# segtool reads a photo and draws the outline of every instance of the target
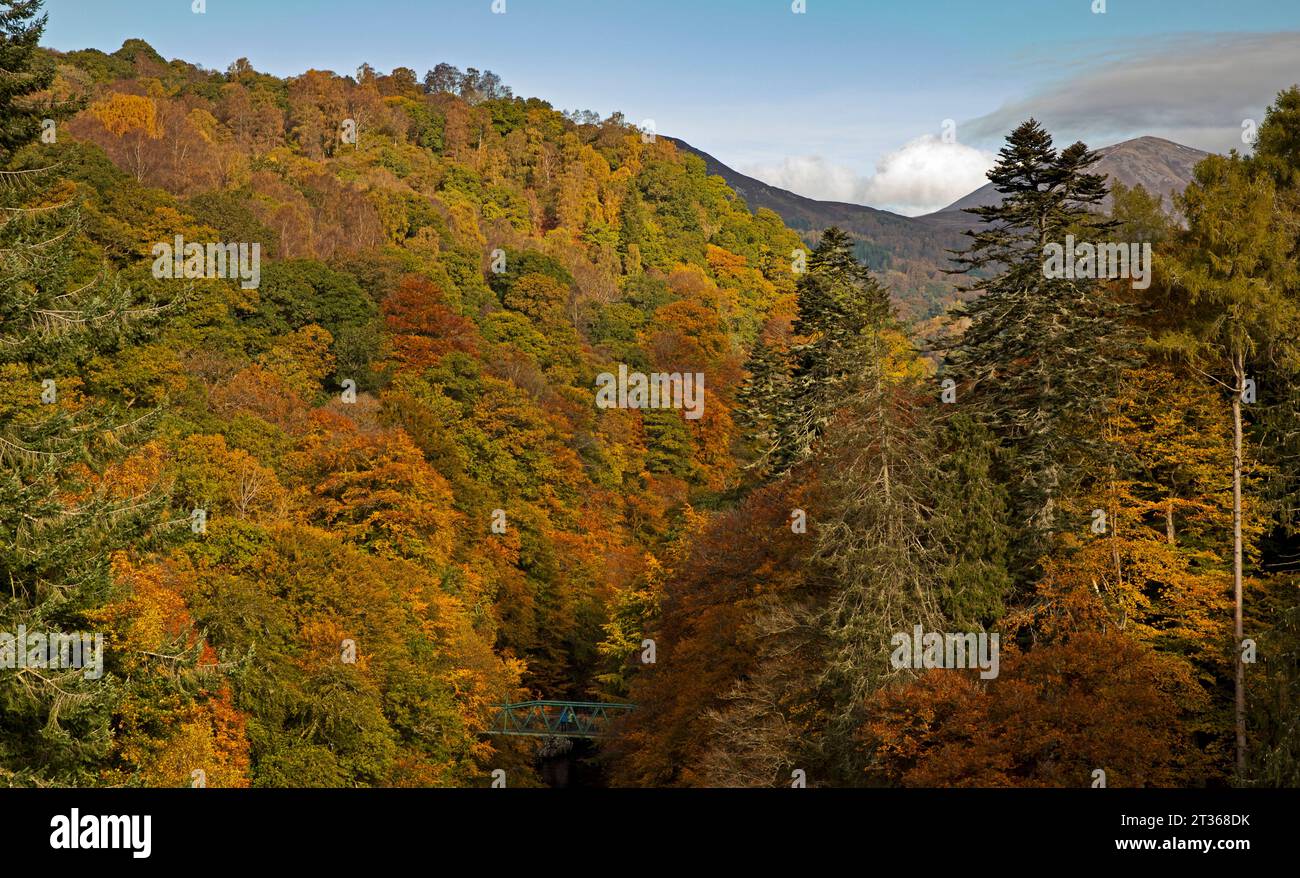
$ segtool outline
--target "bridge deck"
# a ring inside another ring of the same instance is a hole
[[[596,738],[606,735],[614,720],[636,709],[634,704],[538,700],[494,706],[497,710],[492,727],[486,731],[490,734],[551,737]]]

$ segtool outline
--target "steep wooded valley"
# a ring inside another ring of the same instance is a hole
[[[1101,769],[1112,786],[1297,785],[1300,771],[1300,91],[1283,82],[1251,156],[1191,156],[1185,192],[1106,183],[1087,147],[1058,143],[1032,119],[1011,132],[990,178],[999,198],[976,198],[965,223],[923,218],[844,230],[822,210],[788,217],[740,195],[696,151],[627,122],[515,95],[493,72],[449,66],[272,77],[240,59],[221,72],[166,58],[135,38],[114,51],[41,49],[38,7],[28,0],[0,20],[0,541],[0,631],[101,632],[102,674],[21,664],[0,671],[0,785],[190,786],[198,770],[208,786],[487,786],[498,768],[518,787],[545,783],[538,738],[490,735],[499,705],[545,700],[636,705],[583,755],[595,784],[789,787],[794,771],[820,786],[1089,786]],[[1044,276],[1040,235],[1151,244],[1151,282]],[[1001,636],[994,676],[890,661],[915,630]],[[701,408],[596,403],[602,374],[698,375]]]

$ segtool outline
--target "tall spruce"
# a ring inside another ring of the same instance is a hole
[[[789,367],[782,349],[769,345],[761,336],[756,342],[745,365],[748,377],[737,395],[738,421],[753,446],[756,458],[750,466],[762,473],[769,469],[781,445],[780,420],[789,399],[790,387]]]
[[[817,508],[808,511],[815,524],[807,590],[763,607],[749,622],[763,658],[761,672],[737,684],[727,697],[728,707],[711,715],[716,743],[706,769],[716,781],[769,784],[790,764],[798,764],[828,782],[859,785],[865,777],[856,738],[867,696],[893,674],[888,663],[891,636],[916,624],[940,631],[945,572],[934,501],[941,472],[934,464],[940,453],[934,407],[927,399],[927,370],[895,316],[886,291],[854,256],[850,237],[833,227],[823,234],[797,284],[798,306],[788,379],[779,352],[757,345],[748,365],[751,377],[743,396],[759,445],[768,440],[775,475],[806,459],[821,479]],[[813,736],[798,740],[787,713],[824,717]]]
[[[1013,130],[988,176],[1002,197],[1001,204],[970,209],[982,222],[967,249],[956,256],[962,271],[992,273],[988,278],[971,283],[963,292],[980,294],[958,313],[970,321],[951,351],[948,367],[959,383],[959,403],[986,425],[1007,453],[998,476],[1008,483],[1021,579],[1031,576],[1034,562],[1048,546],[1051,534],[1062,526],[1059,512],[1061,496],[1102,465],[1095,436],[1109,399],[1113,396],[1124,354],[1124,309],[1107,291],[1103,281],[1088,277],[1048,277],[1045,265],[1048,244],[1065,245],[1069,234],[1078,242],[1103,242],[1113,225],[1095,211],[1106,195],[1105,178],[1089,170],[1100,157],[1080,142],[1058,151],[1041,125],[1032,118]]]
[[[826,648],[821,684],[827,718],[822,745],[828,769],[844,783],[861,783],[862,767],[854,736],[864,720],[865,699],[894,673],[888,662],[892,636],[921,624],[925,630],[944,630],[941,606],[944,558],[936,538],[933,502],[939,452],[933,411],[914,352],[899,355],[890,350],[880,326],[873,329],[864,364],[842,386],[849,396],[816,452],[817,469],[831,478],[824,501],[815,513],[817,527],[810,569],[828,598],[812,621]]]
[[[79,394],[87,363],[96,355],[111,356],[164,307],[135,301],[128,288],[73,266],[82,241],[75,188],[58,178],[57,144],[30,144],[53,105],[41,99],[54,74],[36,47],[44,25],[38,2],[0,2],[0,373],[7,399],[0,407],[0,631],[9,636],[0,646],[7,670],[0,671],[0,785],[92,784],[111,755],[113,714],[125,690],[110,649],[105,648],[103,675],[50,660],[38,641],[29,650],[26,635],[105,634],[92,615],[120,592],[110,570],[111,553],[143,542],[163,500],[162,491],[124,497],[102,477],[107,466],[120,459],[149,422],[151,414]]]
[[[46,15],[37,16],[43,0],[7,0],[0,4],[0,164],[6,164],[16,149],[36,139],[40,132],[41,124],[49,111],[49,101],[41,101],[40,96],[54,83],[55,67],[51,60],[40,55],[39,40],[46,23]]]
[[[874,349],[872,328],[879,327],[891,312],[888,293],[853,254],[853,240],[837,227],[827,228],[808,260],[807,269],[797,282],[798,305],[793,330],[803,340],[792,348],[789,391],[776,420],[776,448],[773,454],[773,470],[778,475],[808,456],[812,447],[846,397],[846,383],[855,379]]]

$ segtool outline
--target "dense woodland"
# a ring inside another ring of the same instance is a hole
[[[1110,786],[1300,785],[1300,88],[1280,93],[1251,155],[1207,158],[1177,208],[1185,225],[1140,189],[1116,191],[1109,216],[1094,210],[1107,192],[1084,145],[1060,146],[1032,119],[1011,134],[991,177],[1004,192],[957,263],[974,279],[941,337],[922,344],[840,230],[824,229],[812,250],[771,211],[753,211],[697,158],[626,123],[515,96],[493,73],[448,67],[273,78],[238,60],[222,73],[163,58],[138,39],[113,52],[42,50],[39,1],[5,0],[0,12],[0,630],[104,631],[105,677],[68,670],[0,670],[0,785],[189,785],[200,768],[209,786],[487,786],[492,768],[508,768],[514,786],[539,783],[533,741],[485,736],[492,705],[537,697],[632,702],[639,707],[598,754],[609,784],[786,786],[797,769],[815,786],[1090,786],[1101,768]],[[1071,233],[1086,240],[1151,241],[1157,250],[1153,284],[1043,278],[1041,244]],[[889,636],[919,624],[928,630],[1001,632],[1001,675],[892,669]],[[595,376],[619,367],[706,375],[704,417],[669,409],[597,409]],[[154,246],[183,240],[260,244],[260,280],[155,277]],[[1235,740],[1234,687],[1243,680],[1245,747]],[[1233,631],[1239,581],[1242,636]]]

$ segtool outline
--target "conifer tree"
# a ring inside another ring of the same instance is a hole
[[[853,737],[863,718],[861,711],[867,698],[887,677],[890,637],[920,624],[927,630],[941,630],[940,587],[941,557],[933,537],[930,511],[937,452],[931,421],[915,381],[890,376],[884,351],[878,348],[877,357],[859,374],[860,384],[818,455],[820,470],[835,474],[826,507],[820,510],[812,563],[817,576],[829,590],[829,600],[814,622],[828,648],[822,681],[830,714],[825,745],[833,766],[849,780],[856,774]]]
[[[726,694],[727,707],[710,715],[715,742],[704,763],[711,782],[768,785],[795,761],[826,782],[858,784],[863,777],[854,739],[866,697],[887,678],[890,636],[918,624],[935,628],[941,619],[942,567],[933,505],[939,453],[933,412],[926,406],[923,379],[927,371],[895,318],[886,291],[853,256],[851,239],[837,228],[826,230],[798,284],[797,337],[787,375],[780,355],[759,342],[749,361],[750,380],[743,394],[752,437],[768,443],[776,475],[807,458],[821,477],[807,589],[759,607],[748,624],[757,640],[759,670]],[[820,717],[814,728],[800,730],[793,717]]]
[[[36,139],[47,108],[37,97],[54,82],[55,69],[50,60],[39,57],[39,40],[46,23],[47,16],[36,17],[43,0],[8,0],[0,6],[0,162],[7,161],[16,149]]]
[[[774,472],[781,474],[808,455],[816,438],[820,435],[846,397],[846,382],[854,379],[874,349],[871,328],[880,326],[890,313],[888,293],[853,254],[851,238],[833,226],[825,231],[809,259],[806,270],[797,283],[798,309],[793,331],[804,340],[793,348],[789,393],[778,419],[778,446],[774,458]]]
[[[26,145],[38,136],[43,116],[57,108],[40,98],[53,79],[53,69],[39,54],[38,43],[45,21],[35,0],[0,4],[0,375],[7,393],[0,407],[0,623],[0,630],[14,637],[0,680],[0,785],[92,782],[109,752],[112,714],[124,688],[113,672],[114,658],[105,648],[103,676],[96,677],[92,668],[54,667],[37,641],[29,652],[25,634],[103,634],[90,616],[116,593],[109,560],[113,551],[144,539],[148,522],[164,499],[160,490],[127,497],[102,475],[144,431],[150,415],[82,396],[80,372],[93,354],[113,351],[131,330],[163,309],[133,302],[125,286],[78,276],[72,258],[81,226],[72,188],[58,179],[54,144]]]
[[[887,659],[891,635],[919,624],[935,630],[942,621],[943,563],[935,501],[941,451],[934,408],[927,401],[928,370],[898,323],[884,290],[852,256],[846,235],[828,229],[800,287],[798,333],[809,340],[796,349],[792,399],[798,438],[809,447],[814,472],[822,474],[819,500],[811,517],[817,524],[809,562],[810,592],[789,613],[804,620],[801,630],[790,633],[788,641],[819,654],[814,678],[803,687],[817,703],[816,713],[827,718],[817,735],[818,770],[849,784],[861,783],[862,775],[854,737],[867,696],[891,675]]]
[[[779,448],[779,421],[789,396],[789,369],[781,350],[769,345],[761,336],[755,343],[745,367],[750,376],[737,394],[738,420],[747,437],[753,444],[758,456],[753,466],[761,470],[769,468],[772,457]]]
[[[934,471],[940,476],[934,480],[933,520],[934,540],[942,549],[940,605],[944,616],[959,630],[978,630],[1002,616],[1011,585],[1009,567],[1011,531],[1006,523],[1008,499],[1005,486],[995,478],[999,450],[989,431],[965,413],[958,413],[941,426],[937,438],[939,445]]]
[[[1045,248],[1050,244],[1065,245],[1067,234],[1089,244],[1102,241],[1112,225],[1093,211],[1106,195],[1105,177],[1088,172],[1099,156],[1079,143],[1057,151],[1048,132],[1032,118],[1013,130],[988,176],[1002,196],[1001,204],[969,209],[982,220],[981,228],[967,233],[973,241],[956,259],[964,272],[993,271],[991,278],[975,281],[963,291],[981,293],[963,311],[970,322],[951,352],[950,367],[962,387],[960,401],[986,424],[1009,453],[1002,473],[1011,487],[1011,512],[1021,554],[1018,567],[1026,571],[1047,546],[1047,537],[1056,529],[1060,496],[1097,464],[1095,433],[1124,359],[1122,311],[1095,277],[1047,277]]]

